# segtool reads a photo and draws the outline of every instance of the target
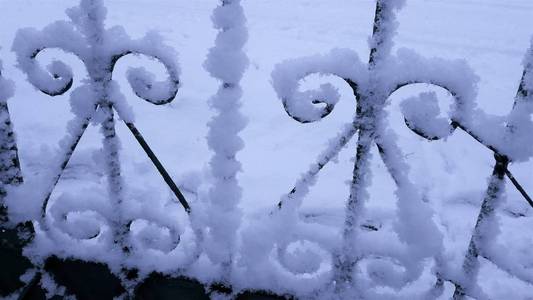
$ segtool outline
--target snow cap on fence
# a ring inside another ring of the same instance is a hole
[[[122,53],[131,52],[136,55],[147,56],[160,62],[165,68],[168,78],[163,81],[157,81],[154,75],[143,67],[137,68],[129,68],[127,75],[128,82],[137,96],[153,104],[160,105],[173,101],[181,85],[180,78],[181,70],[177,59],[178,53],[171,47],[165,43],[165,39],[157,32],[153,31],[149,31],[145,36],[140,39],[131,41],[126,44]]]
[[[67,15],[71,18],[72,22],[76,24],[78,29],[88,40],[91,45],[103,44],[103,37],[102,33],[105,32],[105,20],[108,13],[103,0],[81,0],[80,5],[66,10]]]
[[[68,10],[68,14],[71,18],[71,22],[59,21],[47,26],[41,31],[31,28],[20,29],[15,39],[12,50],[16,52],[18,65],[26,74],[30,82],[41,91],[52,96],[61,95],[69,90],[73,82],[72,69],[61,61],[54,61],[44,69],[40,66],[37,55],[43,50],[49,48],[57,48],[78,56],[86,66],[90,76],[105,77],[107,72],[112,71],[117,60],[128,54],[144,55],[157,60],[164,65],[169,78],[164,81],[156,81],[154,76],[142,68],[130,68],[127,74],[128,81],[136,95],[145,100],[154,104],[164,104],[173,100],[178,90],[180,83],[179,79],[180,69],[176,59],[176,52],[164,43],[163,38],[155,32],[150,32],[140,39],[136,40],[131,40],[122,27],[116,26],[107,30],[104,28],[105,8],[102,1],[84,0],[80,6]]]
[[[43,69],[36,58],[40,51],[45,48],[57,48],[86,57],[85,56],[88,50],[84,41],[83,37],[78,34],[73,27],[66,22],[60,21],[47,26],[41,31],[31,28],[19,29],[13,44],[12,49],[17,55],[17,65],[27,76],[30,83],[37,88],[47,94],[53,96],[62,94],[68,90],[72,84],[73,80],[73,76],[71,68],[62,62],[56,60],[47,66],[47,70]]]
[[[215,46],[210,49],[208,55],[207,59],[204,64],[204,68],[214,77],[219,79],[223,82],[229,84],[238,84],[242,77],[248,65],[248,59],[243,50],[243,48],[248,38],[248,33],[245,25],[246,23],[244,12],[239,0],[232,0],[230,1],[224,0],[222,5],[218,6],[214,11],[211,19],[215,28],[219,30],[215,42]]]
[[[385,76],[389,77],[389,89],[392,91],[405,85],[416,83],[424,83],[439,86],[447,90],[455,99],[452,108],[450,119],[471,123],[470,119],[476,108],[475,100],[477,96],[479,78],[464,60],[449,60],[438,58],[426,58],[409,49],[402,48],[397,51],[396,58],[388,61]]]
[[[450,135],[454,131],[448,119],[439,116],[440,110],[437,96],[435,92],[426,92],[421,94],[417,97],[412,97],[404,100],[401,104],[401,110],[408,126],[415,131],[418,130],[426,136],[436,139],[444,138]]]
[[[301,80],[312,74],[327,75],[334,75],[346,80],[350,80],[357,84],[364,84],[366,81],[366,67],[361,62],[357,54],[351,50],[345,49],[335,49],[326,54],[284,61],[276,66],[271,75],[272,80],[272,84],[278,96],[282,101],[287,113],[296,120],[304,123],[317,121],[331,113],[340,98],[338,91],[334,86],[328,83],[321,85],[319,89],[308,91],[300,91],[299,89]]]

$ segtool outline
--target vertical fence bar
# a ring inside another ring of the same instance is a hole
[[[16,140],[7,102],[8,98],[12,96],[14,89],[13,83],[2,78],[2,66],[0,61],[0,267],[0,297],[8,296],[8,294],[13,293],[26,285],[18,278],[33,266],[28,259],[24,257],[22,252],[23,248],[33,236],[33,229],[32,224],[28,222],[23,224],[13,224],[9,219],[7,206],[4,202],[7,192],[7,187],[20,185],[23,181]]]
[[[389,57],[392,45],[392,39],[396,30],[394,22],[395,17],[392,4],[386,0],[377,0],[376,5],[372,36],[370,40],[371,47],[368,66],[370,81],[368,87],[361,91],[357,86],[349,82],[357,99],[356,121],[358,119],[358,137],[355,162],[349,197],[346,208],[346,216],[343,228],[343,243],[339,253],[335,255],[335,281],[341,290],[346,284],[353,285],[353,273],[360,255],[353,244],[356,239],[364,207],[364,203],[368,197],[367,187],[371,176],[370,164],[371,156],[371,148],[374,142],[377,124],[382,114],[382,109],[387,97],[380,89],[379,79],[374,77],[376,70],[380,68],[380,63]]]
[[[456,289],[453,296],[454,300],[464,299],[477,278],[479,270],[479,262],[478,258],[482,247],[491,237],[489,232],[487,232],[495,216],[497,206],[500,204],[502,195],[505,188],[505,171],[509,162],[507,158],[496,155],[496,162],[482,204],[474,229],[474,232],[470,240],[466,255],[463,263],[464,281],[463,283],[456,284]]]
[[[508,169],[511,160],[493,148],[496,163],[493,170],[477,219],[464,260],[462,267],[464,274],[463,282],[455,283],[454,300],[461,300],[468,296],[471,288],[477,279],[480,263],[478,257],[483,254],[483,247],[489,242],[490,232],[486,231],[494,220],[497,208],[502,200],[501,198],[505,188],[505,177],[506,175],[531,206],[531,198],[530,198]],[[527,50],[526,55],[524,69],[515,98],[513,109],[508,120],[506,130],[507,135],[512,139],[513,135],[520,125],[516,122],[515,118],[520,119],[520,114],[528,114],[532,113],[523,105],[530,101],[531,92],[528,87],[531,86],[525,81],[529,79],[533,71],[532,58],[533,60],[533,41],[531,47]]]
[[[0,145],[0,211],[0,221],[5,220],[7,221],[6,209],[3,200],[6,194],[5,187],[9,185],[18,185],[23,181],[18,154],[18,150],[8,107],[7,102],[8,98],[13,94],[13,83],[2,78],[1,69],[1,62],[0,64]]]
[[[244,147],[244,143],[239,134],[245,127],[247,121],[240,111],[242,90],[239,84],[248,65],[248,59],[243,49],[247,39],[246,19],[240,0],[222,0],[217,8],[213,11],[212,19],[214,27],[219,30],[215,44],[209,51],[204,67],[211,75],[220,81],[219,91],[210,100],[210,106],[217,112],[208,124],[209,129],[207,136],[208,145],[213,154],[209,163],[213,181],[208,193],[209,207],[207,224],[210,233],[206,236],[206,241],[209,245],[206,249],[208,255],[213,262],[222,266],[222,284],[228,284],[237,244],[237,231],[240,226],[242,213],[238,207],[242,192],[237,176],[241,169],[241,164],[237,158],[238,152]]]

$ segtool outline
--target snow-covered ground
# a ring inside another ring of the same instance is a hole
[[[301,125],[287,115],[271,84],[271,72],[276,64],[286,59],[324,53],[333,48],[351,48],[365,59],[369,52],[367,41],[372,29],[375,2],[371,0],[289,0],[251,0],[242,2],[248,21],[249,39],[246,48],[250,64],[242,82],[244,92],[242,111],[249,123],[241,135],[247,145],[238,155],[244,170],[239,176],[243,192],[241,205],[245,219],[253,219],[272,210],[282,195],[290,191],[296,179],[316,158],[326,144],[354,114],[355,104],[350,88],[338,78],[313,78],[303,85],[311,88],[322,82],[334,82],[343,96],[331,115],[319,122]],[[156,107],[137,98],[127,84],[125,72],[128,66],[150,65],[162,74],[162,67],[144,58],[126,58],[120,61],[114,74],[134,111],[137,126],[172,176],[185,188],[205,179],[206,167],[211,155],[206,142],[207,124],[213,114],[206,101],[217,91],[218,83],[202,67],[207,51],[212,46],[216,33],[211,24],[210,16],[217,0],[109,0],[107,26],[122,25],[132,37],[138,38],[151,29],[156,29],[179,54],[182,87],[172,104]],[[395,48],[408,47],[424,56],[466,60],[480,78],[478,106],[487,113],[505,117],[510,112],[523,68],[521,63],[533,32],[533,3],[529,0],[407,0],[407,6],[399,12],[400,25]],[[494,162],[493,154],[459,129],[444,141],[427,142],[411,132],[403,122],[399,107],[400,100],[423,91],[440,89],[419,85],[401,90],[391,98],[389,123],[399,136],[399,143],[411,168],[410,177],[422,190],[435,211],[437,222],[444,233],[449,258],[459,265],[465,251]],[[78,3],[71,0],[0,0],[2,19],[0,34],[0,56],[4,64],[4,76],[16,82],[17,92],[8,104],[16,131],[24,175],[31,177],[46,170],[71,117],[67,95],[52,99],[34,89],[15,65],[15,55],[10,50],[17,29],[30,26],[40,29],[53,21],[66,19],[64,10]],[[341,153],[336,161],[323,170],[316,185],[304,202],[302,214],[315,216],[315,220],[341,229],[355,152],[355,138]],[[170,197],[170,192],[147,157],[124,125],[119,123],[118,131],[122,144],[121,158],[127,184],[145,205]],[[533,212],[513,186],[507,184],[507,204],[501,208],[501,240],[508,249],[507,255],[529,266],[529,272],[533,273],[533,260],[530,254],[533,244]],[[96,189],[102,181],[101,139],[97,127],[89,127],[52,198],[52,207],[62,192],[87,188]],[[498,270],[484,260],[479,282],[491,299],[533,299],[532,287]],[[394,184],[374,148],[370,209],[379,222],[386,222],[395,209]],[[533,194],[533,161],[510,165],[511,170],[527,191]],[[86,75],[82,64],[72,56],[52,50],[42,55],[44,60],[59,56],[74,68],[76,87]],[[441,109],[447,111],[452,98],[442,94]],[[186,194],[193,203],[194,195]]]

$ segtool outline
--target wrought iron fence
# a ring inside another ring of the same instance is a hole
[[[270,241],[260,246],[277,251],[279,258],[283,257],[288,245],[296,240],[314,240],[297,229],[298,209],[322,169],[357,135],[356,157],[340,247],[331,250],[332,270],[328,273],[330,284],[316,288],[308,297],[320,298],[323,291],[331,291],[339,297],[354,297],[349,291],[360,284],[354,274],[364,260],[373,256],[390,258],[409,270],[402,256],[392,253],[367,253],[354,241],[359,241],[361,229],[376,231],[381,230],[364,222],[363,214],[370,171],[369,164],[371,149],[376,146],[379,154],[398,189],[399,213],[403,220],[397,233],[411,255],[417,260],[434,257],[436,264],[434,286],[421,297],[432,299],[442,295],[446,281],[455,285],[453,299],[484,297],[475,288],[480,256],[522,281],[533,284],[533,277],[528,270],[519,271],[493,257],[485,230],[493,221],[506,179],[510,181],[532,208],[533,201],[507,167],[514,161],[508,149],[484,136],[471,120],[473,95],[471,88],[440,74],[453,72],[474,76],[462,63],[439,60],[428,60],[409,53],[394,56],[390,53],[395,30],[395,15],[401,1],[377,0],[370,54],[367,64],[361,63],[354,52],[337,49],[328,55],[286,62],[275,68],[273,82],[287,113],[299,123],[317,122],[331,113],[335,106],[335,95],[324,85],[320,91],[302,93],[297,90],[299,80],[313,73],[330,74],[340,77],[349,85],[357,102],[355,118],[333,139],[330,145],[273,210],[270,217],[280,222],[283,233],[291,237],[283,241]],[[18,34],[15,44],[19,64],[27,74],[30,82],[45,94],[55,97],[68,92],[74,83],[69,67],[57,61],[46,71],[37,63],[39,53],[48,48],[58,48],[77,56],[86,67],[90,78],[70,96],[88,102],[88,109],[77,112],[62,143],[61,158],[50,176],[38,218],[22,222],[10,220],[9,208],[4,201],[10,190],[24,182],[18,156],[17,146],[6,99],[1,99],[0,150],[1,201],[0,220],[0,296],[12,295],[15,299],[43,299],[48,297],[42,283],[51,278],[56,284],[66,289],[63,294],[82,299],[111,299],[117,297],[141,299],[207,299],[216,294],[223,294],[238,299],[278,299],[295,297],[289,294],[277,295],[272,291],[248,290],[233,286],[229,278],[221,278],[217,283],[205,284],[177,270],[171,274],[156,272],[140,275],[138,269],[124,266],[120,269],[111,268],[104,262],[89,261],[63,254],[51,254],[42,261],[29,258],[24,249],[36,239],[36,230],[45,236],[50,229],[48,203],[53,192],[87,128],[91,122],[99,122],[104,141],[110,198],[117,213],[110,220],[113,242],[126,257],[132,250],[126,239],[133,220],[120,214],[120,204],[124,202],[115,114],[122,119],[188,215],[194,214],[194,210],[143,137],[132,118],[121,104],[122,98],[112,78],[114,67],[118,60],[129,54],[145,55],[161,62],[169,75],[166,82],[154,82],[146,72],[138,70],[129,73],[129,80],[137,96],[155,105],[163,105],[173,101],[179,86],[179,68],[167,46],[150,36],[135,42],[119,31],[124,47],[116,47],[110,38],[118,29],[105,29],[103,20],[105,16],[103,4],[95,0],[82,0],[79,9],[68,12],[74,22],[53,24],[42,31],[24,30]],[[423,83],[444,88],[455,98],[455,111],[443,130],[437,133],[429,130],[406,113],[404,122],[416,134],[430,141],[441,139],[459,128],[494,153],[494,166],[468,247],[460,276],[455,276],[443,269],[441,253],[426,250],[434,246],[405,235],[404,231],[415,230],[417,226],[427,227],[427,234],[438,233],[427,207],[420,198],[408,176],[409,169],[393,136],[384,128],[385,108],[389,97],[401,88],[415,83]],[[526,64],[519,86],[511,116],[518,114],[531,99],[532,91],[526,81],[532,73],[533,66]],[[229,78],[218,74],[222,82],[220,94],[238,92],[239,75]],[[192,261],[199,259],[205,230],[197,223],[193,229],[197,244]],[[235,253],[230,253],[218,262],[230,273]],[[340,59],[354,63],[346,69],[331,67],[331,62]],[[233,6],[241,11],[239,0],[223,0],[219,8]],[[511,138],[516,125],[511,117],[503,129]],[[220,25],[221,35],[240,25]],[[176,248],[180,242],[179,234],[169,227]],[[0,88],[7,89],[10,84],[3,80]],[[233,247],[232,242],[219,241],[222,245]],[[242,44],[232,49],[240,54]],[[421,72],[405,71],[413,66]],[[165,88],[165,93],[156,92],[156,88]],[[235,162],[234,152],[227,161]],[[235,172],[226,179],[235,180]],[[236,135],[241,128],[228,132]],[[234,94],[229,101],[238,101]],[[238,112],[238,103],[232,109]],[[408,200],[416,204],[407,206]],[[387,77],[383,74],[400,74]],[[532,49],[526,55],[533,56]],[[86,240],[96,238],[99,233]]]

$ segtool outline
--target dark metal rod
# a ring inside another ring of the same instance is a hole
[[[337,142],[338,146],[335,150],[333,155],[327,156],[325,160],[317,163],[318,165],[318,170],[312,175],[315,176],[330,162],[332,158],[336,157],[344,147],[348,144],[358,131],[358,116],[361,110],[358,100],[362,98],[357,83],[346,77],[345,80],[352,89],[353,91],[356,102],[356,115],[353,121],[354,130],[350,131],[347,135],[341,137]],[[372,36],[375,36],[379,30],[379,24],[382,10],[380,1],[377,1],[376,6],[375,12],[373,29]],[[379,42],[376,46],[371,49],[369,56],[369,67],[375,64],[375,57],[377,54],[378,49],[376,47],[383,43]],[[291,195],[296,194],[297,188],[295,185],[288,194],[290,199]],[[283,201],[279,201],[277,205],[277,209],[282,209],[283,205]]]
[[[511,181],[515,187],[520,193],[532,208],[533,208],[533,201],[532,199],[518,181],[506,167],[505,174]],[[460,128],[472,137],[477,141],[482,144],[489,149],[494,152],[494,154],[499,156],[503,156],[495,147],[485,144],[480,137],[479,137],[456,121],[453,121],[453,124],[459,128]]]
[[[28,294],[33,287],[34,289],[41,280],[42,275],[41,272],[37,272],[29,283],[23,289],[19,295],[17,299],[20,300],[31,300],[28,296]]]
[[[312,168],[305,173],[312,176],[317,176],[320,171],[335,157],[339,154],[342,149],[349,143],[354,136],[357,131],[357,117],[352,123],[352,127],[348,132],[343,135],[337,136],[335,142],[334,141],[335,146],[334,150],[329,154],[322,156],[322,152],[316,162],[313,166],[317,165],[317,169],[313,172]],[[295,184],[292,189],[288,194],[289,198],[297,192],[297,188]],[[277,205],[278,209],[281,209],[283,205],[283,200],[280,200]]]
[[[133,123],[125,122],[126,125],[130,130],[136,139],[157,169],[167,184],[178,199],[181,204],[184,208],[187,213],[190,214],[191,210],[190,206],[182,193],[166,170],[157,157],[151,149],[142,135]]]
[[[65,154],[62,161],[58,171],[54,176],[51,184],[49,187],[41,208],[41,218],[44,219],[46,214],[47,206],[53,192],[59,181],[71,158],[81,139],[87,128],[92,117],[91,117],[84,119],[84,120],[77,129],[78,131],[73,140],[68,147],[68,151]]]
[[[495,214],[496,210],[495,208],[498,201],[500,201],[500,193],[503,188],[505,173],[507,169],[509,161],[507,157],[497,155],[496,153],[495,158],[496,162],[487,188],[484,197],[470,240],[467,252],[464,258],[463,265],[463,269],[466,280],[475,280],[476,270],[479,268],[478,263],[478,257],[480,253],[480,231],[486,219]],[[452,300],[463,300],[467,296],[469,291],[464,287],[464,281],[459,283],[455,283],[455,289]]]
[[[494,146],[486,143],[484,140],[459,122],[455,120],[452,120],[451,126],[459,128],[463,130],[463,131],[469,135],[478,142],[486,147],[497,155],[503,156],[499,150]]]
[[[505,171],[506,176],[511,180],[511,181],[516,188],[521,194],[532,208],[533,208],[533,201],[530,196],[529,196],[525,190],[516,179],[511,172],[507,169]]]

